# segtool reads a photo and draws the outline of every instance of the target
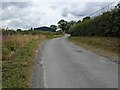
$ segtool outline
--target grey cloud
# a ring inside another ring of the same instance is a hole
[[[14,11],[4,10],[2,14],[2,18],[0,19],[5,20],[15,18],[24,16],[26,14],[22,13],[19,9]]]
[[[69,13],[70,14],[71,14],[78,17],[85,16],[87,16],[91,14],[104,7],[109,4],[109,2],[105,2],[101,3],[97,2],[88,2],[84,4],[84,7],[79,6],[81,5],[81,3],[77,4],[75,3],[71,4],[71,7],[67,7],[62,10],[62,15],[63,17],[67,17]]]
[[[18,18],[15,18],[17,19],[12,19],[9,24],[9,26],[16,28],[21,28],[28,29],[29,28],[38,26],[38,22],[32,21],[32,23],[29,19],[25,19],[21,18],[22,19]]]
[[[67,17],[69,13],[70,13],[68,8],[64,8],[66,9],[63,9],[62,14],[63,17]]]
[[[2,2],[2,9],[1,7],[2,13],[1,12],[2,18],[0,18],[0,20],[5,20],[15,18],[21,17],[25,16],[26,13],[26,16],[28,11],[30,9],[27,8],[29,7],[31,3],[27,2]],[[29,9],[28,10],[24,10],[27,9]]]
[[[50,7],[54,10],[58,8],[57,6],[52,6]]]
[[[2,8],[0,8],[1,11],[2,9],[2,15],[0,12],[0,14],[2,17],[1,21],[5,23],[6,24],[2,26],[7,26],[13,28],[22,28],[27,29],[31,27],[37,27],[43,25],[48,25],[53,23],[57,23],[58,20],[62,18],[66,20],[78,20],[84,17],[93,13],[97,10],[101,8],[102,7],[106,6],[108,3],[76,3],[59,3],[43,4],[35,3],[19,2],[8,3],[4,2],[6,3],[2,3]],[[10,7],[14,8],[11,11]],[[9,21],[11,22],[6,22]]]
[[[20,9],[25,8],[29,6],[30,6],[31,3],[29,2],[2,2],[2,9],[9,8],[7,7],[13,6],[18,8],[22,8]]]
[[[5,7],[3,11],[2,9],[2,18],[0,18],[0,21],[4,21],[3,22],[7,20],[9,20],[11,21],[7,24],[9,28],[10,27],[17,29],[15,28],[20,28],[27,29],[31,27],[35,27],[38,26],[39,22],[40,24],[40,19],[41,19],[40,15],[37,14],[40,14],[34,11],[30,9],[32,9],[32,5],[31,7],[27,7],[27,6],[23,8],[23,7],[21,4],[20,7],[22,7],[22,9],[15,6],[15,8],[14,6],[12,11],[11,9],[9,10],[6,6],[6,9]],[[8,4],[7,6],[9,6]],[[5,26],[4,24],[3,26]]]
[[[0,10],[2,10],[2,14],[1,12],[2,18],[0,18],[0,20],[6,20],[14,18],[23,17],[29,14],[30,12],[30,8],[27,6],[29,6],[27,2],[12,2],[10,3],[6,2],[2,2],[4,3],[2,7],[4,7]]]

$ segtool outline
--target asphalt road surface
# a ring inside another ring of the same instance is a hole
[[[59,38],[53,39],[45,43],[44,47],[42,50],[42,56],[39,56],[39,52],[38,55],[37,60],[38,64],[36,67],[33,77],[32,87],[36,87],[38,88],[42,87],[49,88],[118,88],[118,65],[115,63],[110,61],[109,59],[92,52],[88,50],[78,46],[72,43],[67,40],[67,34],[66,36]],[[40,70],[42,66],[43,70]]]

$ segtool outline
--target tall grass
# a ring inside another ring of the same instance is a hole
[[[2,70],[2,34],[0,30],[0,70]],[[2,72],[0,72],[0,90],[2,87]]]
[[[117,59],[119,59],[118,56],[120,53],[119,49],[119,45],[120,39],[119,38],[107,37],[90,37],[80,36],[82,37],[78,36],[80,37],[69,37],[70,40],[76,44],[88,49],[92,50],[92,51],[104,56],[105,56],[116,62],[120,61]]]
[[[38,35],[33,35],[27,34],[23,35],[19,34],[16,34],[8,36],[3,36],[2,49],[2,59],[3,63],[2,70],[2,84],[3,88],[23,88],[30,87],[30,84],[32,68],[34,61],[35,51],[37,47],[38,43],[39,43],[43,40],[47,38],[48,38],[48,36],[40,34]]]

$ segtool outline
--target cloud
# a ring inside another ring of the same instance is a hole
[[[89,2],[85,3],[71,3],[73,4],[68,7],[65,7],[62,12],[62,16],[65,17],[69,16],[67,15],[70,14],[71,14],[78,17],[88,16],[93,13],[107,5],[111,3],[109,2],[105,2],[101,3],[95,2]]]
[[[27,19],[28,20],[16,18],[11,20],[10,20],[9,24],[11,27],[22,28],[29,28],[34,26],[34,28],[37,24],[37,22],[31,22]]]
[[[8,8],[11,7],[24,8],[28,7],[30,4],[30,2],[2,2],[2,9]]]
[[[105,6],[109,4],[107,1],[106,3],[104,2],[85,2],[41,2],[43,3],[39,2],[6,2],[2,3],[2,8],[0,8],[1,11],[0,16],[1,14],[2,18],[0,18],[0,25],[1,23],[3,27],[8,27],[12,28],[17,29],[17,28],[28,29],[32,27],[49,26],[52,24],[57,24],[57,22],[61,19],[68,20],[66,21],[74,20],[78,21],[79,20],[86,16],[90,15],[91,14]]]
[[[5,20],[6,20],[14,18],[16,18],[24,16],[28,11],[29,13],[29,6],[28,8],[29,4],[26,2],[22,3],[24,2],[18,2],[20,3],[16,2],[3,2],[2,5],[1,10],[2,18],[0,19]]]

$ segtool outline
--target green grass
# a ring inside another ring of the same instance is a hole
[[[118,55],[120,54],[119,49],[119,43],[117,42],[120,42],[120,39],[119,38],[107,37],[84,37],[80,36],[82,37],[69,37],[69,41],[70,40],[74,43],[82,47],[92,50],[92,51],[101,55],[107,57],[116,62],[120,61],[119,60]]]
[[[3,76],[3,87],[10,87],[8,88],[17,87],[28,87],[27,83],[28,85],[27,81],[26,83],[27,77],[25,77],[29,75],[27,75],[28,71],[26,69],[30,66],[28,66],[31,61],[32,63],[32,59],[33,55],[32,56],[33,52],[34,48],[35,50],[36,44],[37,42],[34,40],[30,42],[26,45],[27,46],[21,49],[20,48],[18,52],[16,52],[16,54],[11,58],[14,59],[10,62],[6,61],[3,63],[3,69],[4,71],[4,67],[8,72],[4,73]]]
[[[64,36],[64,34],[60,34],[62,35],[54,35],[54,38],[58,38]]]
[[[2,46],[2,87],[5,88],[29,88],[31,87],[32,73],[33,67],[35,64],[35,57],[36,51],[38,47],[39,46],[40,46],[42,41],[47,40],[59,37],[64,35],[55,35],[51,33],[52,34],[48,33],[50,34],[34,34],[36,35],[28,34],[17,34],[5,36],[3,36]]]
[[[48,36],[44,35],[14,35],[9,37],[8,37],[4,39],[3,38],[3,43],[2,43],[3,45],[2,50],[3,54],[2,57],[3,55],[2,62],[3,60],[2,67],[2,87],[5,88],[25,88],[30,87],[31,81],[32,69],[34,65],[34,62],[35,52],[37,48],[39,43],[44,40],[48,39]]]

